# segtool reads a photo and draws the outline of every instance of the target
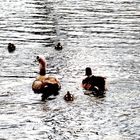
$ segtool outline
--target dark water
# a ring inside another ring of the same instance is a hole
[[[140,1],[138,0],[51,0],[0,0],[0,79],[0,132],[0,139],[9,140],[39,140],[43,139],[54,140],[136,140],[140,139],[140,79]],[[50,100],[45,103],[40,101],[40,95],[35,95],[31,89],[32,83],[38,72],[38,65],[34,62],[35,58],[39,53],[46,57],[48,64],[47,72],[59,78],[62,84],[62,88],[59,95],[54,100]],[[92,67],[94,74],[99,75],[106,76],[108,83],[108,90],[105,98],[97,98],[84,95],[80,85],[84,75],[84,69],[88,66]],[[75,101],[68,103],[62,99],[68,90],[75,95]],[[13,53],[8,53],[6,45],[10,42],[14,43],[18,49]],[[56,51],[53,47],[59,40],[65,48],[61,51]]]

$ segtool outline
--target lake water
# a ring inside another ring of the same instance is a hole
[[[54,140],[136,140],[140,139],[140,60],[140,0],[49,0],[0,0],[0,77],[0,140],[39,140],[43,139]],[[44,55],[48,64],[47,73],[58,77],[62,85],[61,93],[53,100],[49,100],[45,102],[41,102],[41,95],[34,94],[31,88],[32,83],[38,74],[38,64],[33,62],[38,54]],[[93,71],[94,75],[107,76],[108,90],[105,98],[97,98],[85,95],[80,83],[84,77],[86,67],[91,67]],[[69,90],[75,97],[74,102],[64,102],[63,97]],[[16,51],[12,53],[7,52],[7,46],[9,42],[16,44]],[[61,51],[54,50],[54,45],[60,41],[65,48]]]

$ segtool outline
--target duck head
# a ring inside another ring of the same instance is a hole
[[[69,101],[73,101],[74,99],[73,93],[72,95],[68,90],[67,93],[64,97],[64,100]]]
[[[57,45],[58,47],[62,45],[61,44],[59,41]]]

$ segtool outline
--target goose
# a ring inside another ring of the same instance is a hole
[[[82,80],[82,87],[86,90],[93,91],[92,93],[97,96],[102,95],[104,95],[106,90],[106,86],[105,88],[106,82],[106,78],[101,76],[96,76],[92,75],[92,71],[90,67],[87,67],[85,70],[85,75],[87,76],[86,78]]]
[[[61,88],[61,86],[59,80],[56,78],[51,76],[47,76],[46,73],[46,61],[44,57],[45,56],[37,56],[36,59],[39,63],[39,74],[36,78],[32,85],[32,90],[35,91],[33,92],[38,94],[41,93],[42,95],[42,101],[45,101],[49,96],[54,95],[55,95],[55,96],[59,94],[58,92]]]
[[[73,101],[74,99],[74,95],[69,92],[68,90],[66,95],[64,95],[64,100],[69,101]]]
[[[55,47],[56,50],[62,50],[63,47],[62,46],[60,42],[58,42],[58,43]]]
[[[8,48],[7,48],[9,52],[9,53],[14,52],[16,48],[14,44],[12,43],[8,43]]]

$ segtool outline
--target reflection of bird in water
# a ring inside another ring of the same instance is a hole
[[[60,42],[58,42],[58,43],[55,47],[56,50],[62,50],[63,47],[62,46]]]
[[[104,95],[106,90],[106,86],[105,88],[106,83],[105,79],[106,79],[105,77],[97,76],[92,75],[92,71],[90,67],[87,67],[85,70],[85,75],[88,76],[84,79],[83,79],[82,83],[82,87],[86,90],[93,91],[92,93],[97,96]]]
[[[16,48],[14,44],[10,43],[8,43],[8,50],[10,53],[15,51]]]
[[[40,94],[38,93],[42,93],[42,101],[45,101],[49,96],[54,95],[55,95],[55,96],[59,94],[58,92],[61,88],[60,82],[55,77],[49,76],[46,75],[46,61],[44,57],[42,56],[37,56],[37,60],[39,63],[40,68],[39,75],[40,76],[37,76],[35,81],[34,81],[32,85],[32,89],[34,92]]]
[[[72,94],[68,91],[66,95],[64,95],[64,100],[69,101],[73,101],[74,99],[74,95]]]

